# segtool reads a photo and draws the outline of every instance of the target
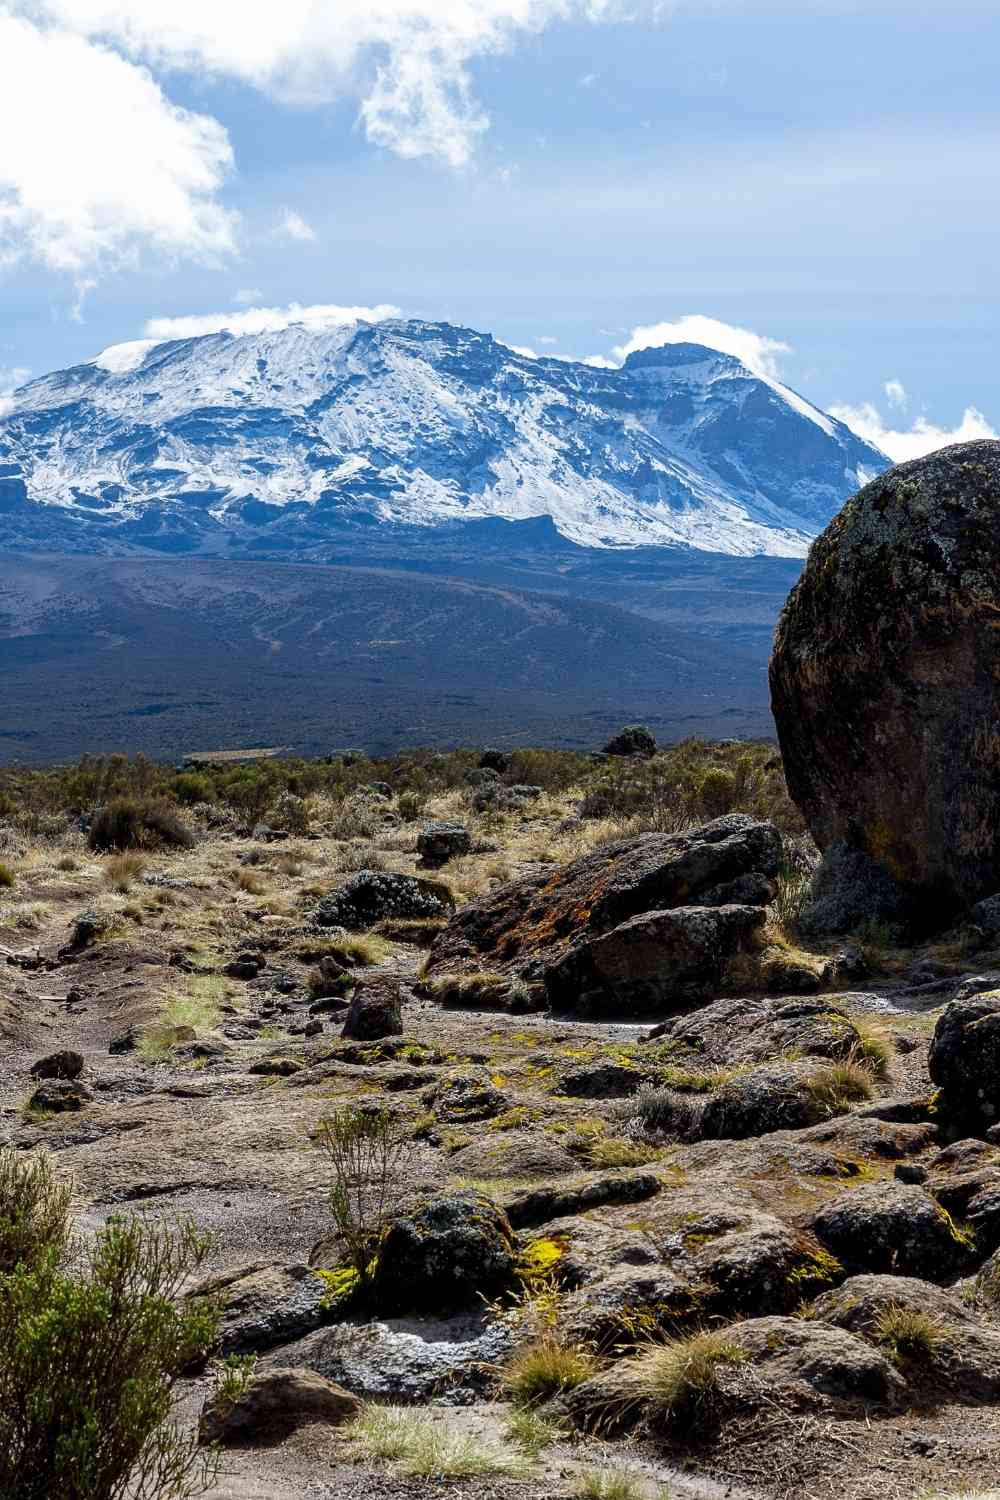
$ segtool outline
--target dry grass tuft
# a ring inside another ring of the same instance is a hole
[[[127,851],[110,856],[105,860],[103,870],[103,882],[107,888],[120,894],[128,894],[134,883],[143,875],[145,868],[145,862],[141,855],[131,851]]]
[[[596,1365],[593,1357],[582,1347],[562,1343],[553,1334],[548,1334],[518,1351],[504,1369],[502,1375],[503,1386],[515,1404],[524,1407],[538,1405],[565,1391],[572,1390],[589,1378],[595,1371]]]

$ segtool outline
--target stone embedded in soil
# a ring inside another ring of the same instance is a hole
[[[790,791],[822,850],[839,840],[868,854],[921,903],[927,920],[942,926],[953,913],[1000,889],[1000,704],[1000,642],[995,624],[1000,601],[1000,442],[982,441],[949,447],[889,471],[848,502],[811,549],[806,567],[780,618],[771,665],[772,705]]]
[[[418,1201],[394,1215],[383,1230],[372,1281],[372,1294],[380,1311],[438,1311],[497,1296],[512,1284],[518,1251],[507,1215],[490,1198],[475,1192],[440,1192]]]
[[[472,839],[466,825],[456,822],[433,822],[424,826],[417,838],[417,853],[424,866],[429,869],[441,868],[452,859],[469,853],[472,847]]]
[[[323,1281],[310,1267],[259,1262],[201,1283],[188,1295],[193,1299],[208,1297],[219,1309],[218,1337],[212,1352],[221,1356],[261,1352],[303,1336],[326,1322],[329,1316],[324,1305],[328,1291]]]
[[[253,1446],[280,1441],[302,1426],[313,1424],[338,1427],[360,1414],[363,1403],[354,1395],[309,1369],[280,1367],[253,1372],[245,1391],[232,1404],[217,1395],[205,1403],[199,1423],[199,1439],[204,1444],[220,1443],[224,1446]]]
[[[929,1320],[932,1342],[929,1350],[916,1346],[908,1353],[904,1342],[901,1356],[924,1386],[937,1385],[948,1399],[995,1402],[1000,1396],[1000,1330],[973,1313],[959,1295],[923,1280],[900,1275],[860,1275],[825,1293],[815,1302],[815,1317],[879,1344],[887,1335],[884,1320],[899,1310],[917,1314],[925,1329]]]
[[[72,1080],[78,1078],[84,1070],[84,1057],[74,1050],[62,1050],[35,1061],[30,1070],[31,1076],[37,1079],[53,1079]]]
[[[384,978],[362,980],[355,988],[342,1030],[344,1040],[373,1041],[403,1035],[402,1004],[399,981]]]
[[[29,1109],[38,1111],[59,1113],[78,1111],[93,1100],[93,1094],[80,1080],[47,1079],[36,1088],[28,1102]]]

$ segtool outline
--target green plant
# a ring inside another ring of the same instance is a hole
[[[215,1387],[215,1401],[222,1413],[231,1410],[247,1392],[255,1372],[258,1359],[257,1354],[231,1355],[223,1359],[212,1362],[216,1380]]]
[[[415,1147],[406,1122],[388,1111],[346,1108],[322,1123],[318,1138],[332,1165],[334,1177],[330,1200],[337,1232],[344,1249],[348,1267],[357,1279],[350,1289],[364,1289],[369,1285],[379,1241],[396,1188],[403,1179]]]
[[[404,823],[413,822],[422,816],[426,803],[426,798],[419,793],[410,791],[400,795],[397,804],[399,813]]]
[[[926,1365],[938,1355],[946,1338],[946,1330],[939,1320],[920,1309],[891,1303],[878,1315],[872,1330],[874,1338],[897,1366]]]
[[[564,1439],[565,1432],[559,1423],[549,1420],[530,1407],[517,1407],[512,1410],[505,1427],[505,1436],[534,1461],[544,1450]]]
[[[801,916],[810,892],[811,878],[809,874],[797,868],[786,866],[779,871],[777,882],[777,888],[772,908],[775,918],[782,928],[789,931],[795,928]]]
[[[847,1112],[853,1104],[872,1099],[874,1092],[870,1071],[849,1057],[841,1060],[833,1060],[818,1068],[803,1081],[803,1086],[812,1103],[817,1120],[823,1120]]]
[[[372,1406],[366,1408],[347,1431],[364,1456],[395,1462],[404,1474],[442,1481],[491,1476],[524,1479],[530,1478],[535,1470],[526,1455],[471,1435],[456,1432],[430,1414],[406,1408]]]
[[[661,1424],[682,1423],[692,1430],[711,1417],[720,1393],[720,1373],[725,1367],[743,1364],[747,1358],[745,1351],[719,1330],[705,1330],[652,1345],[618,1366],[609,1417],[638,1407],[644,1409],[653,1422]]]
[[[0,862],[0,888],[10,888],[14,886],[15,882],[15,875],[7,864]]]
[[[183,1282],[203,1264],[208,1242],[188,1224],[166,1229],[133,1217],[106,1222],[85,1252],[76,1247],[71,1274],[65,1267],[68,1246],[51,1246],[34,1263],[22,1262],[0,1278],[0,1494],[24,1500],[125,1500],[162,1500],[199,1494],[213,1484],[218,1463],[173,1421],[173,1386],[180,1372],[213,1341],[217,1320],[210,1306],[176,1306]]]
[[[587,1351],[579,1346],[563,1343],[551,1332],[518,1351],[504,1368],[502,1378],[504,1387],[514,1402],[522,1407],[540,1404],[563,1391],[572,1390],[590,1377],[595,1372],[595,1361]]]
[[[60,1252],[67,1240],[72,1184],[56,1182],[48,1155],[36,1153],[26,1154],[7,1147],[0,1150],[0,1276],[9,1275],[18,1265],[32,1270],[52,1252]]]

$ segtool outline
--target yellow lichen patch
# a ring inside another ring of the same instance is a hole
[[[563,1239],[544,1237],[533,1241],[523,1250],[517,1265],[517,1274],[522,1281],[530,1285],[551,1281],[568,1249],[568,1243]]]
[[[361,1282],[360,1274],[355,1267],[343,1266],[330,1270],[318,1270],[314,1273],[323,1281],[327,1289],[324,1301],[327,1305],[349,1298],[357,1292]]]

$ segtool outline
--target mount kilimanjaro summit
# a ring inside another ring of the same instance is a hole
[[[471,535],[511,522],[551,545],[603,550],[662,548],[745,557],[799,558],[849,495],[889,465],[884,455],[779,382],[709,348],[685,343],[632,353],[619,369],[523,355],[479,332],[442,323],[396,320],[325,329],[302,325],[244,337],[224,332],[169,342],[139,341],[112,347],[92,361],[37,379],[16,392],[0,425],[0,546],[5,550],[117,555],[182,554],[325,562],[333,549],[361,536]]]

